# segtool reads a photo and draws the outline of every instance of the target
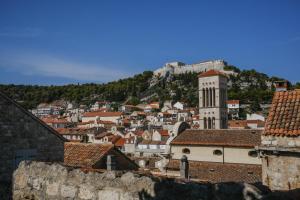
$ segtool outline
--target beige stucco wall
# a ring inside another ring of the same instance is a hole
[[[218,146],[176,146],[172,145],[171,150],[171,154],[173,159],[181,159],[184,154],[188,157],[188,160],[198,161],[215,162],[235,163],[250,164],[261,164],[261,160],[258,156],[254,158],[248,155],[249,150],[254,150],[254,148],[245,148],[223,147],[225,148]],[[222,151],[224,155],[215,155],[213,154],[214,150],[218,150],[217,149]],[[190,149],[190,154],[186,154],[182,153],[182,149],[186,148]],[[223,159],[224,156],[224,161]]]
[[[152,135],[152,140],[155,141],[161,141],[161,136],[159,132],[158,131],[154,131]]]
[[[116,123],[118,122],[118,119],[120,119],[120,116],[113,116],[109,117],[98,117],[100,118],[96,117],[82,117],[82,122],[96,121],[94,120],[98,119],[104,121],[110,121]]]
[[[224,149],[224,162],[229,163],[237,163],[254,164],[261,164],[262,162],[260,158],[258,157],[252,157],[248,155],[248,152],[252,150],[254,150],[254,147],[253,149],[249,148],[235,148],[227,147],[225,148]]]
[[[219,155],[213,155],[213,151],[218,149],[222,151],[222,147],[212,147],[194,146],[172,146],[171,148],[172,158],[175,159],[181,159],[183,155],[186,155],[188,158],[188,160],[200,161],[219,162],[223,162],[223,157],[222,155],[218,156]],[[190,149],[190,154],[186,154],[182,153],[182,151],[185,147],[186,148]]]

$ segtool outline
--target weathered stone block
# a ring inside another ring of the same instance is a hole
[[[47,190],[46,188],[46,194],[50,196],[57,196],[59,193],[59,184],[54,182],[55,183],[47,183],[46,186]]]
[[[100,190],[98,193],[98,196],[99,200],[120,200],[120,195],[121,197],[120,192],[122,191],[117,189],[111,188],[105,188],[104,190]]]
[[[32,185],[33,189],[38,190],[40,190],[42,186],[43,180],[44,179],[36,178],[32,180]]]
[[[95,190],[93,186],[84,184],[85,185],[81,185],[79,191],[79,195],[78,193],[79,198],[84,199],[93,199],[97,198],[95,197],[95,193],[94,189]]]
[[[78,189],[74,186],[64,185],[62,185],[61,190],[61,196],[64,198],[75,198],[77,190]]]

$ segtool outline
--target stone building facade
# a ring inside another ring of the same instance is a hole
[[[266,122],[265,131],[262,137],[261,145],[258,149],[262,158],[262,175],[263,183],[273,190],[290,190],[300,188],[300,90],[296,90],[294,91],[282,91],[276,92],[273,98],[272,105]]]
[[[226,106],[227,98],[227,77],[219,71],[211,70],[206,72],[199,75],[199,107],[200,125],[200,129],[227,129],[228,113]]]
[[[65,139],[61,136],[53,129],[23,108],[17,103],[0,92],[0,147],[0,180],[1,184],[5,183],[6,185],[11,183],[13,171],[17,168],[19,163],[23,160],[52,161],[62,162],[64,157],[64,145]]]

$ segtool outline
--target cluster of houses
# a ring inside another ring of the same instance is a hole
[[[63,101],[56,101],[50,104],[41,104],[31,112],[69,141],[102,144],[112,144],[117,145],[120,150],[125,153],[137,157],[155,157],[169,154],[169,148],[170,140],[175,138],[178,127],[176,124],[185,123],[192,129],[214,129],[220,126],[216,117],[204,117],[211,113],[203,110],[214,109],[220,103],[209,97],[212,104],[208,104],[207,108],[201,110],[199,115],[199,108],[187,107],[185,103],[166,101],[161,106],[159,102],[151,102],[147,104],[129,105],[125,104],[120,106],[117,111],[112,110],[112,102],[102,101],[98,101],[89,106],[83,105],[75,106],[71,103]],[[248,114],[247,119],[239,120],[239,111],[240,105],[239,100],[226,100],[226,96],[223,94],[222,107],[223,128],[234,129],[264,129],[265,119],[263,115],[255,114]],[[219,98],[217,89],[212,87],[211,97]],[[226,84],[223,83],[222,93],[226,94]],[[206,119],[205,126],[201,127],[200,124]],[[208,73],[208,76],[201,78],[202,79],[212,78]],[[217,79],[222,76],[216,75]]]
[[[41,141],[45,142],[47,131],[58,138],[59,142],[51,141],[51,152],[62,153],[65,164],[74,167],[102,169],[143,170],[149,171],[155,175],[190,179],[195,181],[224,182],[230,181],[256,183],[261,182],[275,190],[288,190],[300,187],[300,90],[289,91],[281,86],[275,94],[267,119],[259,113],[248,115],[247,119],[239,120],[239,100],[227,100],[227,76],[220,71],[210,70],[199,75],[199,108],[191,108],[180,102],[173,103],[165,102],[161,107],[158,102],[136,105],[121,105],[118,111],[112,110],[110,102],[97,102],[91,106],[81,106],[75,108],[69,105],[59,110],[59,115],[55,112],[44,114],[38,107],[36,112],[30,113],[21,108],[14,101],[2,96],[6,103],[19,108],[21,112],[42,127],[48,130],[41,135]],[[33,144],[28,144],[28,149],[13,147],[12,151],[18,152],[19,157],[15,163],[25,159],[40,159],[46,148]],[[31,130],[37,134],[23,134],[27,142],[40,142],[37,135],[41,128]],[[9,130],[5,134],[9,137],[19,133]],[[4,125],[9,117],[8,116],[0,119]],[[51,156],[46,156],[43,161],[51,161]],[[0,109],[8,109],[2,105],[0,100]],[[29,123],[29,119],[20,122]],[[31,135],[37,137],[32,140]],[[29,125],[24,125],[25,129]]]

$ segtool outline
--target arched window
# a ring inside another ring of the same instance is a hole
[[[208,107],[208,100],[209,102],[208,96],[209,96],[208,92],[208,88],[206,88],[206,101],[205,99],[206,103],[205,107]]]
[[[212,126],[211,122],[211,118],[209,116],[208,121],[208,129],[211,129],[212,128],[211,124]]]
[[[216,99],[215,92],[215,88],[213,88],[213,96],[212,94],[213,98],[213,105],[215,108],[216,104]]]
[[[212,129],[215,129],[215,117],[213,117],[212,120]]]
[[[223,107],[224,102],[223,101],[223,89],[220,89],[220,98],[219,96],[220,100],[220,105],[221,103],[220,107]]]
[[[209,95],[210,103],[209,101],[210,107],[212,107],[213,103],[212,105],[213,99],[212,88],[210,88],[209,91]]]
[[[207,118],[205,116],[203,122],[204,120],[204,129],[207,129]]]
[[[258,157],[258,155],[257,151],[253,150],[252,150],[248,152],[248,155],[251,157]]]
[[[185,147],[182,151],[182,153],[186,154],[190,154],[190,149],[186,148]]]
[[[210,107],[210,88],[207,88],[208,93],[207,94],[207,107]]]
[[[215,155],[219,156],[223,154],[221,150],[218,149],[213,151],[213,155]]]
[[[203,87],[202,92],[202,107],[205,107],[205,89]]]

